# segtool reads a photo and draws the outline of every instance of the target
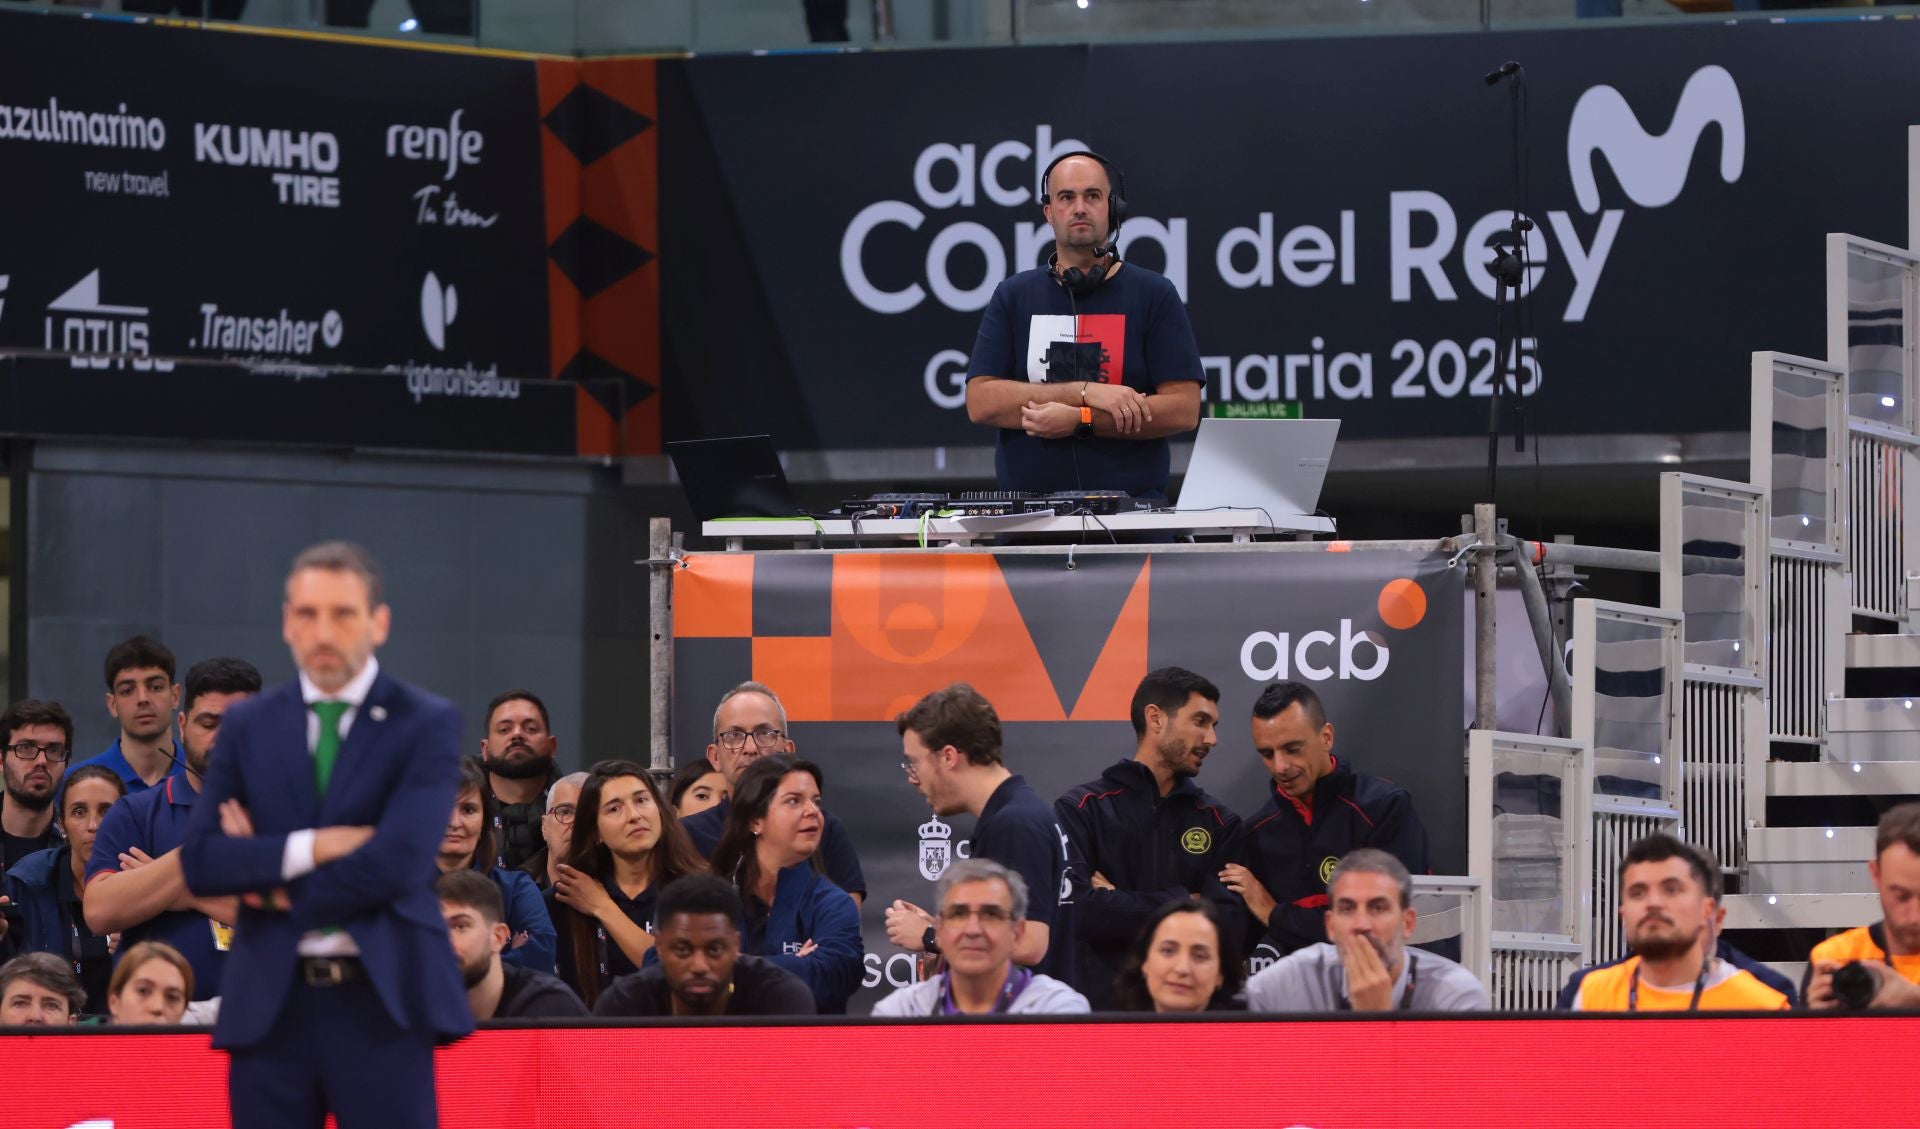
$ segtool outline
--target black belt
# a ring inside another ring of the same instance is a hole
[[[299,965],[302,978],[310,986],[329,987],[364,980],[366,976],[365,965],[356,957],[302,957]]]

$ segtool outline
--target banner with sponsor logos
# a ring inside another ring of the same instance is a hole
[[[94,410],[6,418],[11,433],[130,434],[561,454],[610,453],[627,437],[646,450],[648,426],[619,436],[626,412],[652,395],[657,347],[650,276],[652,215],[651,62],[629,61],[597,83],[578,63],[7,14],[0,38],[0,350],[45,353],[52,362],[22,362],[8,375],[17,400],[97,405]],[[612,332],[592,300],[609,291],[630,307]]]
[[[437,1052],[439,1120],[447,1126],[510,1125],[522,1129],[617,1129],[688,1119],[661,1115],[665,1107],[713,1129],[975,1129],[986,1124],[1062,1129],[1153,1129],[1168,1125],[1313,1129],[1500,1129],[1647,1124],[1793,1129],[1810,1124],[1880,1125],[1908,1099],[1896,1072],[1859,1070],[1859,1047],[1914,1045],[1920,1018],[1804,1015],[1697,1019],[1683,1016],[1275,1021],[1263,1017],[1069,1022],[847,1022],[753,1027],[739,1021],[484,1030]],[[8,1072],[9,1129],[223,1129],[230,1124],[226,1100],[227,1058],[202,1034],[115,1034],[115,1027],[85,1033],[0,1036],[0,1057],[32,1068]],[[1665,1062],[1717,1063],[1735,1046],[1743,1059],[1767,1063],[1764,1085],[1737,1068],[1702,1067],[1671,1085],[1622,1086],[1621,1079],[1644,1075],[1653,1045]],[[761,1063],[778,1068],[743,1083],[717,1073],[720,1063]],[[1122,1071],[1133,1073],[1123,1101],[1112,1100]]]
[[[1006,762],[1048,801],[1136,751],[1128,710],[1135,687],[1150,669],[1178,665],[1205,675],[1222,690],[1220,742],[1208,758],[1198,783],[1244,817],[1269,796],[1269,776],[1251,746],[1251,706],[1264,684],[1290,678],[1315,686],[1336,729],[1335,753],[1362,772],[1388,777],[1408,788],[1431,837],[1436,873],[1464,872],[1465,808],[1460,695],[1463,647],[1462,574],[1441,556],[1408,552],[1283,553],[1225,549],[1134,553],[731,553],[695,555],[674,577],[673,742],[677,763],[705,755],[715,704],[726,689],[752,678],[780,694],[799,753],[823,767],[828,808],[846,823],[868,880],[866,987],[854,1009],[911,976],[911,957],[888,945],[880,910],[896,898],[929,905],[930,883],[952,859],[967,857],[971,817],[935,818],[904,776],[895,716],[924,694],[957,681],[969,682],[993,703],[1004,725]]]
[[[1920,24],[1852,21],[1454,35],[686,61],[661,78],[667,120],[698,116],[705,132],[668,133],[663,194],[672,215],[690,208],[768,267],[755,276],[704,270],[668,240],[667,312],[674,435],[769,430],[784,448],[989,443],[963,411],[964,374],[983,308],[1003,276],[1043,263],[1052,241],[1036,201],[1040,171],[1055,156],[1091,145],[1122,168],[1132,217],[1122,231],[1123,257],[1169,276],[1186,301],[1215,402],[1299,402],[1308,416],[1342,418],[1341,438],[1483,435],[1497,367],[1488,244],[1508,227],[1514,205],[1512,93],[1482,76],[1508,58],[1522,62],[1528,266],[1515,367],[1531,425],[1566,433],[1731,431],[1743,427],[1751,350],[1824,354],[1823,233],[1840,230],[1905,244],[1906,127],[1914,121]],[[722,379],[743,358],[781,385],[743,403]],[[767,112],[766,91],[802,112]]]

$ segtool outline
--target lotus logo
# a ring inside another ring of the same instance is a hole
[[[1645,130],[1619,90],[1605,84],[1587,89],[1576,102],[1569,121],[1567,148],[1570,175],[1579,205],[1588,215],[1600,212],[1602,204],[1593,168],[1594,153],[1604,154],[1626,195],[1640,207],[1657,208],[1673,202],[1681,191],[1696,148],[1707,126],[1718,124],[1721,133],[1720,176],[1728,184],[1739,179],[1744,166],[1745,136],[1743,105],[1734,79],[1723,67],[1712,65],[1697,70],[1685,83],[1668,129],[1658,136]]]
[[[445,350],[446,329],[454,322],[457,312],[457,290],[450,284],[442,286],[434,272],[428,271],[422,285],[420,304],[422,324],[428,340],[436,350]]]

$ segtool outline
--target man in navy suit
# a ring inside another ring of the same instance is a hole
[[[386,676],[372,654],[387,638],[391,619],[375,562],[360,546],[331,541],[297,556],[287,579],[282,631],[300,673],[297,682],[272,689],[230,709],[183,844],[182,863],[187,886],[198,896],[241,895],[241,906],[213,1044],[230,1052],[230,1108],[235,1129],[287,1126],[318,1129],[331,1111],[342,1128],[435,1126],[433,1047],[471,1032],[473,1021],[431,880],[457,777],[461,721],[452,704]]]

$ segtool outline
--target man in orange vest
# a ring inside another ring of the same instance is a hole
[[[1788,995],[1762,982],[1749,971],[1717,957],[1715,932],[1720,896],[1718,867],[1706,853],[1665,834],[1653,834],[1632,843],[1620,867],[1621,922],[1632,957],[1617,964],[1587,971],[1580,982],[1575,1009],[1590,1011],[1782,1010],[1792,1006]]]
[[[1880,923],[1849,930],[1823,941],[1812,950],[1804,996],[1810,1008],[1920,1008],[1920,803],[1906,803],[1887,810],[1879,822],[1876,838],[1876,858],[1867,865],[1880,897],[1883,917]]]

